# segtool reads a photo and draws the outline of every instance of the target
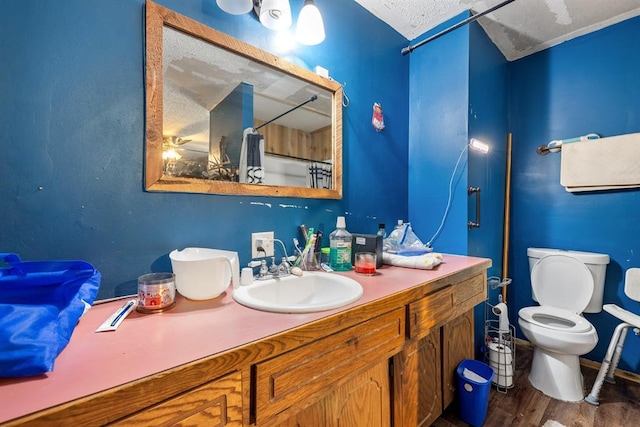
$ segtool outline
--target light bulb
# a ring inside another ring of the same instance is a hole
[[[234,15],[240,15],[248,13],[253,9],[253,0],[216,0],[217,5],[225,12]]]
[[[267,28],[276,31],[286,30],[291,26],[292,20],[289,0],[262,0],[259,19],[262,24]]]
[[[319,10],[315,5],[313,0],[306,0],[299,16],[296,28],[296,38],[301,44],[308,45],[316,45],[322,42],[325,38],[325,31],[322,17]]]
[[[475,150],[476,151],[483,153],[488,153],[489,149],[489,145],[475,138],[471,138],[470,140],[469,147]]]

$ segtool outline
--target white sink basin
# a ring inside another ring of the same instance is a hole
[[[322,272],[304,272],[303,277],[290,276],[262,281],[254,281],[251,285],[241,286],[233,291],[233,298],[239,303],[248,307],[265,311],[285,313],[299,313],[323,311],[344,306],[360,299],[363,294],[363,289],[359,283],[352,279],[339,275]]]

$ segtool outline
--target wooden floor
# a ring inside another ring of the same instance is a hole
[[[497,392],[492,386],[489,402],[485,427],[528,426],[565,427],[595,427],[640,426],[640,384],[623,379],[616,378],[616,385],[604,383],[599,396],[600,406],[593,406],[583,401],[575,403],[560,402],[545,395],[531,386],[527,378],[531,363],[532,351],[529,347],[517,346],[514,382],[515,386],[504,393]],[[432,425],[438,427],[467,426],[458,416],[458,408],[454,404]],[[597,373],[595,369],[582,367],[587,393],[591,391]]]

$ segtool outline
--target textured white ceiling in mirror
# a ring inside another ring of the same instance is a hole
[[[317,100],[279,120],[278,124],[310,132],[331,125],[332,93],[326,90],[321,90],[302,81],[241,56],[213,46],[201,40],[165,26],[163,33],[163,129],[164,135],[175,136],[191,141],[190,146],[204,152],[208,151],[209,137],[209,112],[236,87],[242,82],[251,83],[254,91],[254,118],[262,122],[270,120],[275,116],[306,101],[314,94],[318,96]]]

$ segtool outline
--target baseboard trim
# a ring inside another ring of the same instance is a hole
[[[635,373],[619,369],[616,369],[615,373],[615,377],[636,383],[636,384],[640,384],[640,375]],[[580,358],[580,365],[591,369],[600,370],[601,363],[590,360],[584,358]],[[529,341],[519,338],[515,338],[516,350],[518,346],[519,347],[525,347],[533,350],[533,345]]]

